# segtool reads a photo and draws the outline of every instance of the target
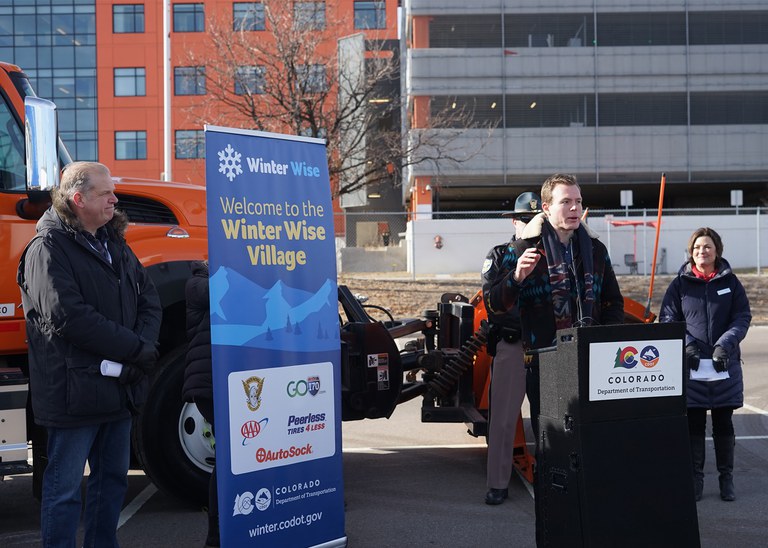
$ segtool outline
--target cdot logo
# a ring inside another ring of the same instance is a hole
[[[320,390],[320,380],[318,376],[307,377],[307,380],[290,381],[287,385],[286,390],[288,396],[292,398],[297,396],[302,397],[308,393],[314,397]]]
[[[660,357],[658,349],[653,345],[649,345],[644,347],[640,354],[640,362],[643,366],[647,368],[651,368],[655,367],[658,363]]]
[[[271,492],[266,488],[261,488],[257,493],[255,499],[255,505],[259,511],[263,511],[270,507],[272,497]]]
[[[225,174],[231,183],[234,180],[236,176],[243,173],[241,162],[242,155],[233,148],[231,144],[227,144],[226,148],[218,152],[219,166],[219,172]]]

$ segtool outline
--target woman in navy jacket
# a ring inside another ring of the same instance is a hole
[[[687,383],[687,407],[696,500],[701,500],[703,489],[705,450],[705,431],[707,410],[711,410],[713,436],[721,499],[727,501],[736,500],[732,478],[735,440],[732,418],[733,411],[743,405],[743,382],[740,347],[751,322],[750,305],[744,289],[727,261],[722,258],[723,246],[720,236],[711,228],[699,228],[692,235],[688,244],[689,261],[684,264],[670,285],[663,300],[660,316],[660,322],[686,321],[686,362],[690,370],[698,370],[700,359],[712,359],[715,372],[727,372],[728,378],[711,381],[689,379]]]

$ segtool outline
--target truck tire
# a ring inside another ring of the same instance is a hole
[[[134,423],[133,442],[137,458],[146,474],[157,487],[166,493],[199,506],[207,506],[208,488],[214,453],[210,428],[197,410],[196,406],[182,401],[181,394],[185,364],[186,343],[172,350],[161,358],[158,364],[158,371],[150,388],[146,404]]]

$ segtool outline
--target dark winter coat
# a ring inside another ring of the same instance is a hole
[[[520,316],[516,306],[500,314],[488,312],[488,321],[490,326],[487,346],[487,350],[490,355],[495,355],[496,345],[502,338],[510,342],[516,342],[520,339],[521,327]],[[502,265],[509,250],[511,242],[495,246],[490,250],[484,262],[481,274],[483,293],[484,298],[497,280],[502,269]],[[489,303],[485,302],[486,311]]]
[[[127,364],[138,353],[143,344],[157,342],[162,312],[158,294],[147,273],[122,236],[127,220],[118,212],[106,226],[112,265],[94,250],[79,230],[77,218],[70,212],[57,212],[51,207],[37,223],[37,232],[22,256],[17,275],[17,282],[21,288],[29,348],[30,388],[35,421],[42,426],[71,427],[103,423],[131,416],[128,407],[142,405],[147,389],[147,379],[133,386],[121,385],[117,378],[100,375],[100,363],[105,359]]]
[[[485,260],[481,274],[484,296],[489,292],[493,284],[497,282],[500,272],[503,274],[503,265],[512,244],[510,243],[494,246],[489,252]],[[509,310],[500,313],[488,313],[489,323],[501,325],[516,329],[520,329],[520,317],[516,307],[514,307]],[[488,307],[488,303],[486,303],[486,308]]]
[[[209,269],[207,263],[197,263],[193,268],[193,275],[187,282],[185,290],[186,296],[186,323],[188,346],[182,393],[183,400],[190,402],[202,398],[212,400],[213,394],[211,340],[211,332],[209,298]]]
[[[544,247],[541,237],[543,223],[547,222],[543,214],[539,214],[527,224],[519,240],[509,245],[500,266],[500,273],[493,284],[483,289],[484,297],[489,314],[502,314],[517,304],[520,313],[523,335],[523,344],[526,349],[547,347],[553,344],[556,334],[555,317],[546,257],[542,256],[529,276],[519,284],[512,277],[516,269],[518,256],[528,247],[535,247],[544,255]],[[594,274],[593,289],[595,298],[592,311],[593,325],[619,324],[624,321],[623,298],[606,248],[587,227],[583,225],[592,239]],[[575,259],[578,276],[580,294],[584,294],[583,263],[578,255]],[[576,288],[573,287],[573,300],[577,299]]]
[[[695,277],[690,263],[684,264],[668,288],[663,300],[659,318],[660,322],[686,321],[686,345],[693,342],[698,346],[701,359],[711,359],[715,346],[721,346],[729,355],[728,379],[710,382],[689,379],[687,385],[687,407],[707,408],[724,407],[737,408],[743,406],[743,379],[741,362],[740,343],[746,335],[752,317],[746,292],[727,261],[720,259],[715,277],[708,281]]]

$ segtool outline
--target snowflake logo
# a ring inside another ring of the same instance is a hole
[[[219,167],[219,172],[224,173],[227,178],[232,182],[236,176],[243,173],[241,165],[241,154],[235,151],[229,143],[224,150],[218,152],[218,157],[220,162]]]

